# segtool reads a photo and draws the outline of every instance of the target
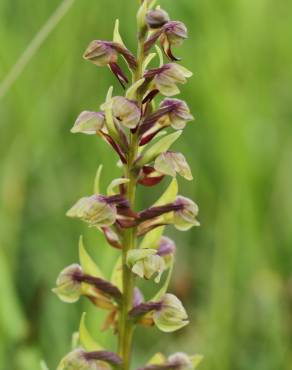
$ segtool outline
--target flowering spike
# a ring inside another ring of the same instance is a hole
[[[168,291],[174,267],[176,248],[175,242],[163,235],[167,225],[172,225],[178,230],[185,230],[198,225],[198,206],[191,200],[178,194],[177,173],[188,180],[193,180],[191,170],[183,154],[171,151],[171,147],[181,135],[193,117],[187,104],[183,101],[172,97],[180,92],[179,85],[185,84],[192,73],[180,64],[174,63],[180,59],[173,55],[173,47],[181,46],[188,35],[185,23],[171,20],[167,12],[158,6],[154,8],[156,0],[141,0],[137,15],[138,37],[137,58],[128,49],[119,32],[119,19],[115,23],[112,41],[95,40],[90,43],[82,57],[99,67],[108,66],[126,91],[123,95],[113,96],[113,87],[109,88],[105,101],[98,112],[85,110],[79,115],[70,132],[100,136],[119,157],[118,167],[123,173],[109,183],[106,195],[102,195],[100,183],[102,166],[98,168],[94,184],[93,195],[81,197],[66,214],[70,217],[79,219],[103,234],[108,245],[115,248],[119,254],[113,267],[110,282],[104,278],[96,263],[86,251],[81,237],[79,241],[79,255],[80,265],[74,264],[66,268],[59,274],[54,291],[64,302],[73,303],[85,296],[96,308],[108,310],[101,331],[111,328],[118,339],[117,353],[106,351],[93,339],[85,324],[85,313],[81,319],[79,331],[75,337],[73,350],[61,360],[57,370],[129,370],[131,366],[131,352],[135,325],[155,326],[164,332],[173,332],[188,325],[188,316],[180,300]],[[147,365],[138,370],[194,370],[202,359],[200,355],[191,356],[178,352],[168,357],[158,353]],[[141,211],[136,211],[137,186],[157,187],[167,175],[174,177],[163,193],[153,205]],[[152,279],[159,284],[162,274],[166,275],[153,298],[145,302],[143,294],[135,285],[137,276],[146,280]],[[129,73],[119,65],[121,57],[125,60]],[[171,61],[165,64],[165,55]],[[144,236],[142,242],[138,241],[139,236]],[[149,52],[152,47],[157,50],[153,53]],[[157,54],[159,58],[154,65]]]

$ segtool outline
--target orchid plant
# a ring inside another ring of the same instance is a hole
[[[113,96],[113,87],[109,88],[106,99],[99,112],[84,111],[78,117],[70,132],[97,136],[106,141],[118,156],[118,165],[121,169],[121,177],[112,181],[108,187],[106,195],[100,193],[101,165],[98,170],[94,184],[94,194],[82,198],[67,212],[67,216],[80,219],[103,234],[108,244],[120,251],[120,256],[114,266],[111,279],[107,280],[100,269],[86,251],[82,236],[79,241],[79,263],[65,268],[58,277],[54,291],[63,302],[74,303],[82,297],[87,298],[98,308],[109,312],[103,329],[111,328],[118,339],[117,353],[105,350],[94,340],[86,326],[86,315],[82,316],[79,329],[78,343],[74,349],[61,360],[57,370],[92,370],[114,368],[130,370],[134,329],[137,325],[154,326],[164,332],[174,332],[189,324],[187,313],[179,299],[167,291],[173,270],[176,248],[174,241],[163,235],[166,225],[172,225],[182,232],[200,224],[197,219],[198,206],[191,200],[178,194],[177,173],[189,181],[193,179],[190,168],[183,154],[168,150],[180,136],[184,128],[193,118],[186,103],[173,97],[180,92],[178,85],[186,83],[192,73],[178,63],[179,59],[173,55],[173,46],[179,46],[187,37],[187,30],[183,22],[170,20],[168,13],[155,4],[155,0],[142,0],[137,14],[138,32],[138,50],[136,56],[126,47],[119,32],[119,20],[115,24],[113,41],[92,40],[84,54],[84,58],[99,67],[108,66],[125,90],[124,96]],[[158,353],[145,365],[140,370],[183,370],[196,368],[203,356],[178,352],[168,357]],[[162,196],[150,207],[141,211],[136,211],[136,190],[138,186],[150,187],[158,185],[168,175],[172,179]],[[145,300],[142,293],[137,286],[139,279],[153,279],[160,286],[152,299]],[[120,56],[124,59],[129,70],[127,75],[118,63]],[[158,56],[160,64],[155,66],[153,59]],[[169,61],[165,64],[163,53]],[[159,284],[164,273],[164,282]]]

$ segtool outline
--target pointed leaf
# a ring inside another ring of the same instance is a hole
[[[145,78],[141,78],[143,79],[140,79],[136,82],[127,90],[126,94],[126,98],[131,100],[135,100],[136,96],[137,90],[141,87],[145,80]]]
[[[143,75],[145,71],[150,63],[154,58],[155,56],[156,58],[156,53],[150,53],[145,59],[142,66]]]
[[[112,111],[112,107],[113,103],[112,98],[113,90],[113,86],[111,86],[108,91],[106,99],[106,101],[101,107],[101,109],[103,109],[105,113],[106,121],[106,125],[109,133],[112,138],[119,142],[119,136],[116,128],[114,122]]]
[[[122,257],[120,256],[117,260],[116,264],[114,266],[112,273],[111,279],[111,283],[119,288],[121,292],[123,292],[123,288],[122,271]]]
[[[205,356],[201,355],[197,354],[198,355],[191,356],[191,361],[194,369],[203,361],[204,357]]]
[[[175,201],[178,193],[178,184],[176,179],[173,179],[170,184],[166,190],[162,195],[153,205],[153,207],[163,206],[163,205],[171,203]]]
[[[83,348],[87,351],[99,351],[103,349],[92,337],[88,330],[87,329],[85,323],[86,314],[85,311],[82,315],[80,325],[79,332],[80,338],[80,342]]]
[[[92,276],[97,277],[104,279],[104,277],[102,273],[96,264],[93,260],[89,255],[86,250],[83,243],[83,238],[84,237],[80,236],[79,243],[79,255],[80,263],[84,272]]]
[[[164,226],[162,226],[155,229],[154,229],[147,233],[140,244],[140,248],[153,248],[157,249],[159,248],[160,240],[162,236],[164,230]]]
[[[120,34],[119,29],[119,19],[116,19],[115,24],[113,36],[113,41],[118,43],[125,47],[125,45]]]
[[[79,347],[80,340],[79,331],[76,331],[78,332],[74,332],[72,335],[71,344],[71,349],[73,350]]]
[[[97,195],[101,193],[100,190],[100,182],[101,174],[103,169],[103,165],[100,165],[97,170],[94,182],[94,193]]]
[[[164,64],[164,61],[162,52],[160,48],[158,47],[160,46],[155,45],[156,50],[159,57],[160,65],[161,68]]]
[[[166,358],[162,353],[157,353],[148,361],[147,365],[160,365],[166,362],[167,359]]]
[[[178,131],[173,133],[166,136],[159,140],[148,149],[145,150],[145,154],[144,152],[141,157],[137,162],[138,167],[139,166],[143,166],[152,162],[158,156],[162,153],[168,150],[175,141],[179,138],[182,133],[182,131]]]

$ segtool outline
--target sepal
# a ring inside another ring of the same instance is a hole
[[[94,135],[96,134],[104,127],[105,123],[105,117],[103,112],[83,111],[78,117],[74,124],[74,125],[71,130],[71,133],[81,133],[89,135]]]
[[[156,171],[162,174],[171,176],[175,177],[177,173],[183,177],[187,180],[191,181],[193,178],[190,168],[183,154],[169,151],[168,151],[161,154],[156,158],[155,162],[154,167]]]

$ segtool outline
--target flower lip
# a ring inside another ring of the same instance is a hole
[[[110,363],[114,365],[122,365],[122,359],[116,354],[112,352],[106,351],[94,351],[92,352],[84,352],[83,356],[85,360],[89,361],[92,360],[97,360],[106,362]]]

